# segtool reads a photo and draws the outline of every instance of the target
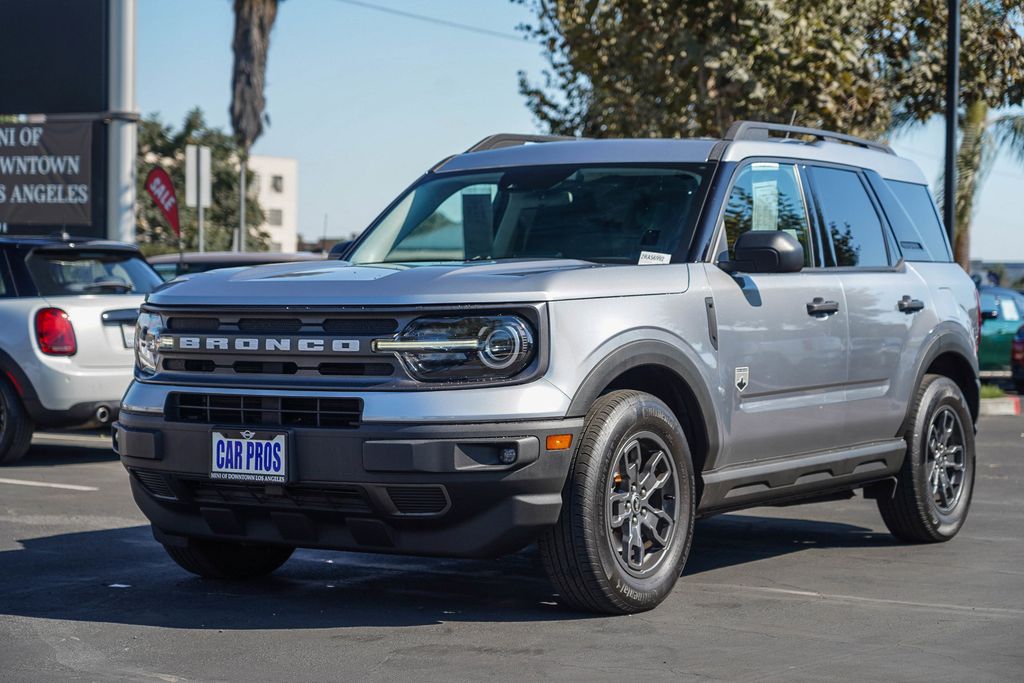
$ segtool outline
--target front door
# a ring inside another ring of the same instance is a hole
[[[723,416],[727,435],[720,465],[727,466],[845,446],[843,401],[847,371],[847,310],[841,282],[835,274],[819,270],[790,273],[730,275],[714,265],[705,266],[713,290],[717,316]],[[744,165],[738,170],[723,217],[720,260],[731,257],[736,238],[746,230],[786,230],[804,246],[805,266],[815,266],[817,246],[812,239],[800,176],[802,170],[792,163],[759,161]]]

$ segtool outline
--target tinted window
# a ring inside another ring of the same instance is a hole
[[[813,172],[813,182],[819,213],[825,233],[823,240],[825,252],[825,264],[831,266],[852,266],[871,267],[888,266],[889,262],[881,221],[858,174],[850,171],[828,168],[815,168]]]
[[[782,164],[771,162],[755,162],[741,169],[730,194],[724,214],[724,224],[729,258],[733,257],[733,250],[737,237],[749,230],[786,231],[796,238],[804,248],[805,265],[811,265],[812,252],[810,247],[807,216],[795,167],[790,164]]]
[[[352,263],[465,261],[478,260],[564,258],[610,263],[637,264],[643,251],[669,256],[682,243],[688,243],[700,204],[699,197],[708,166],[695,164],[667,167],[543,166],[451,175],[437,173],[410,190],[371,230],[349,257]]]
[[[904,253],[908,260],[950,261],[951,259],[943,226],[939,219],[937,211],[926,186],[911,183],[888,180],[887,184],[897,198],[916,229],[916,234],[903,235],[897,227],[897,235],[902,248],[905,241],[911,243],[911,247],[916,243],[920,243],[927,258],[912,258],[909,253]]]
[[[40,295],[49,296],[95,294],[137,294],[148,293],[162,281],[153,269],[140,257],[132,253],[70,250],[36,251],[27,258],[28,269]]]

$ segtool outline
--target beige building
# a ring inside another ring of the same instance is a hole
[[[253,186],[265,215],[265,221],[259,228],[270,236],[270,251],[292,253],[296,251],[298,236],[298,162],[294,158],[254,155],[249,158],[249,167],[254,173]]]

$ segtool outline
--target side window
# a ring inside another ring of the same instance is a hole
[[[951,260],[944,229],[930,194],[926,186],[906,182],[887,180],[886,184],[897,198],[916,229],[916,236],[899,234],[899,239],[902,247],[904,241],[919,242],[928,257],[919,260],[947,262]]]
[[[1015,322],[1021,319],[1020,313],[1018,309],[1017,302],[1013,299],[1009,297],[999,299],[1000,309],[1000,318],[1007,322]]]
[[[825,253],[825,265],[832,266],[888,267],[889,261],[883,229],[879,216],[858,173],[839,169],[818,167],[813,169],[813,184],[823,231],[822,239]]]
[[[807,216],[796,168],[791,164],[771,162],[753,162],[740,170],[726,204],[724,215],[724,225],[729,257],[734,257],[734,245],[740,235],[750,230],[787,231],[800,242],[804,250],[805,265],[812,266],[812,259]]]

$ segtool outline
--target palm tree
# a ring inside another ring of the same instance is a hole
[[[264,112],[266,102],[264,96],[265,74],[270,35],[276,17],[279,0],[234,0],[235,27],[232,47],[234,55],[232,86],[232,98],[230,109],[232,127],[240,149],[240,203],[240,216],[238,245],[244,252],[248,235],[245,226],[245,199],[248,187],[247,160],[250,147],[261,134],[266,116]]]
[[[961,138],[956,157],[957,187],[955,202],[955,220],[954,259],[969,272],[970,252],[970,229],[976,201],[982,185],[996,158],[1002,153],[1010,154],[1024,166],[1024,114],[1009,113],[990,118],[990,106],[984,99],[966,103],[964,114],[961,118]],[[940,191],[939,202],[943,201]]]

